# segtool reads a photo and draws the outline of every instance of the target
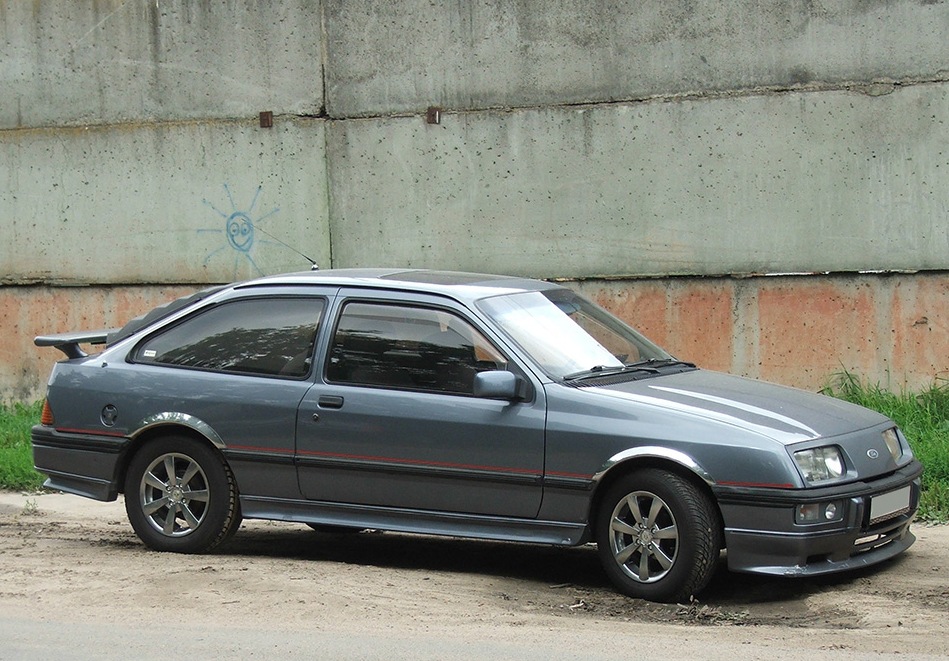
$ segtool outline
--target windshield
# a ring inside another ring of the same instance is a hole
[[[598,306],[567,289],[554,289],[541,292],[526,292],[483,299],[477,304],[550,376],[559,379],[586,372],[606,372],[636,363],[653,360],[672,360],[671,356]]]

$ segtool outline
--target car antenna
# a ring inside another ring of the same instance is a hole
[[[250,223],[255,229],[278,243],[294,252],[309,262],[311,266],[311,270],[315,271],[319,270],[318,264],[312,259],[303,253],[262,228],[253,223]]]

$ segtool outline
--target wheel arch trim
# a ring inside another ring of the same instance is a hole
[[[610,457],[604,464],[602,469],[593,475],[592,481],[594,485],[599,485],[603,480],[605,476],[618,466],[632,461],[646,459],[656,459],[677,464],[687,469],[710,487],[716,484],[710,475],[697,461],[687,454],[678,450],[659,446],[641,446],[624,450]]]
[[[223,440],[208,423],[192,415],[180,412],[164,412],[151,415],[142,420],[135,431],[128,436],[134,440],[146,433],[163,426],[174,426],[185,427],[196,432],[208,440],[217,450],[223,450],[227,447]]]

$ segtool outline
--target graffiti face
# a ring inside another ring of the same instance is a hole
[[[224,233],[227,239],[227,243],[209,253],[204,260],[205,267],[217,255],[230,249],[234,257],[232,279],[236,279],[242,268],[242,263],[249,264],[252,270],[261,275],[264,275],[252,256],[260,243],[267,244],[274,242],[256,240],[256,235],[260,224],[269,217],[277,213],[279,209],[275,208],[264,214],[255,211],[262,186],[258,186],[248,207],[244,209],[238,207],[228,185],[223,185],[230,207],[229,211],[219,209],[205,198],[203,202],[225,220],[224,228],[201,228],[196,231],[200,233]],[[261,234],[268,235],[267,230],[259,229]]]
[[[227,221],[226,231],[228,240],[232,247],[245,253],[249,251],[253,245],[254,241],[254,226],[247,214],[239,211],[230,215]]]

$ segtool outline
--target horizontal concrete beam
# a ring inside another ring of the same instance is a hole
[[[0,217],[5,235],[0,245],[0,284],[46,283],[191,283],[224,282],[278,272],[308,269],[309,264],[298,251],[327,266],[330,256],[326,192],[324,122],[320,120],[278,121],[272,129],[260,129],[255,122],[193,123],[86,129],[0,131]]]
[[[326,88],[328,114],[334,118],[420,111],[434,105],[456,110],[598,102],[803,85],[836,85],[885,79],[900,81],[947,79],[949,72],[945,38],[949,31],[949,3],[912,0],[830,2],[735,0],[547,0],[493,0],[451,3],[410,0],[384,4],[374,0],[325,0],[327,47]]]
[[[431,104],[457,110],[599,102],[806,85],[837,85],[887,79],[898,81],[940,80],[949,76],[944,37],[949,29],[949,3],[908,0],[834,3],[684,0],[495,0],[450,3],[410,0],[388,3],[371,0],[294,0],[213,3],[182,0],[101,2],[0,0],[0,128],[251,117],[267,109],[277,114],[318,115],[324,108],[336,118],[419,112]]]
[[[731,98],[472,113],[443,113],[441,125],[427,124],[420,116],[330,123],[327,134],[334,264],[340,266],[388,264],[563,277],[947,269],[949,258],[949,83],[879,89],[873,94],[853,92],[791,93]]]
[[[0,0],[0,90],[0,128],[32,127],[194,119],[256,117],[260,111],[314,115],[323,107],[321,16],[320,3],[305,0],[269,2],[192,2],[188,0],[100,2]]]

